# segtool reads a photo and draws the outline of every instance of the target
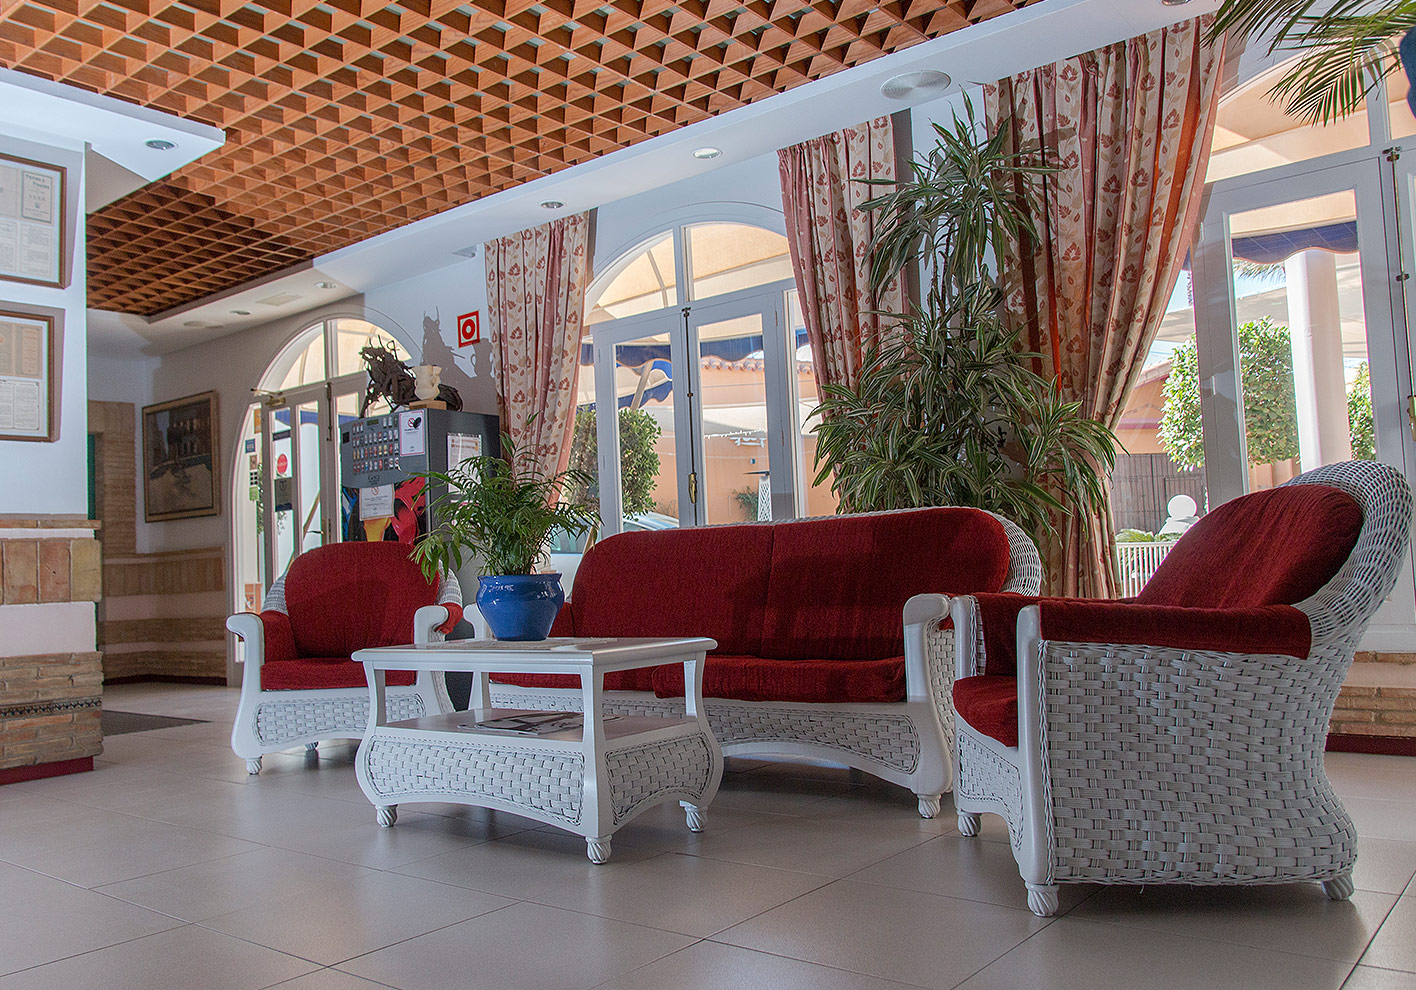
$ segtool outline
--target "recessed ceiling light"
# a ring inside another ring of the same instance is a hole
[[[693,150],[691,153],[694,158],[702,160],[710,160],[719,157],[722,153],[721,149],[713,147],[701,147]]]
[[[183,326],[191,328],[203,328],[208,325],[203,320],[191,320],[183,322]]]
[[[326,290],[336,288],[335,283],[328,281],[319,281],[315,283],[315,288]]]
[[[1162,5],[1167,6],[1180,6],[1189,3],[1191,0],[1161,0]]]
[[[155,150],[163,151],[175,149],[177,146],[174,142],[162,139],[152,139],[145,141],[146,147]]]
[[[880,93],[888,99],[904,100],[941,93],[951,85],[951,79],[946,73],[936,70],[921,70],[899,74],[886,80],[881,86]]]
[[[233,315],[242,316],[251,315],[249,310],[239,309],[234,309],[229,311]]]
[[[540,207],[550,210],[554,210],[563,208],[565,204],[563,202],[555,200],[547,200],[540,203]]]

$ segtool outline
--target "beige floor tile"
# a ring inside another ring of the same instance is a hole
[[[754,990],[904,990],[908,985],[774,955],[711,942],[701,942],[601,985],[596,990]]]
[[[92,887],[178,867],[222,858],[257,848],[254,844],[226,836],[106,811],[94,811],[65,817],[39,827],[31,825],[0,827],[0,859],[79,885]]]
[[[167,871],[96,888],[102,893],[193,923],[247,908],[265,907],[302,894],[315,886],[365,875],[368,869],[337,861],[273,848],[261,848],[224,859]]]
[[[783,817],[778,821],[736,829],[724,834],[705,832],[692,854],[736,862],[833,877],[844,876],[932,838],[908,825],[889,828],[839,820]]]
[[[397,824],[389,829],[378,826],[373,805],[362,808],[344,804],[355,813],[338,826],[324,831],[303,831],[269,839],[271,843],[283,848],[382,870],[392,869],[434,856],[474,846],[487,840],[495,832],[482,823],[419,813],[415,811],[400,809]]]
[[[848,876],[854,881],[877,884],[990,903],[1012,908],[1027,908],[1027,892],[1010,849],[1006,844],[982,841],[953,834],[937,837]],[[1093,885],[1068,884],[1060,888],[1060,906],[1063,914],[1097,891]]]
[[[1412,972],[1416,972],[1416,895],[1408,893],[1399,900],[1382,925],[1360,962],[1365,965]]]
[[[332,968],[326,968],[273,986],[270,990],[383,990],[390,985],[370,981]]]
[[[859,823],[890,828],[908,828],[925,835],[933,836],[955,832],[957,819],[948,795],[944,796],[943,807],[934,819],[922,819],[918,813],[918,798],[906,788],[886,783],[880,782],[855,788],[841,795],[818,802],[810,806],[810,817]]]
[[[1353,877],[1358,888],[1398,894],[1407,888],[1416,872],[1416,842],[1412,842],[1363,836],[1359,836],[1358,857]]]
[[[509,900],[464,888],[393,874],[371,873],[357,878],[325,884],[274,904],[253,907],[205,920],[204,926],[328,966],[507,905]]]
[[[1416,990],[1416,973],[1382,969],[1369,966],[1357,966],[1342,987],[1342,990]]]
[[[685,947],[693,941],[690,937],[541,905],[518,904],[343,963],[339,968],[367,978],[412,990],[465,990],[472,985],[500,990],[585,990]]]
[[[1127,928],[1062,917],[961,985],[958,990],[1015,990],[1032,987],[1054,990],[1136,990],[1141,987],[1162,990],[1217,990],[1222,987],[1249,990],[1337,990],[1351,967],[1349,963],[1283,953],[1141,929]]]
[[[741,809],[750,811],[790,815],[806,814],[809,807],[825,799],[847,793],[858,785],[842,780],[821,780],[777,774],[761,774],[754,772],[725,776],[712,807]]]
[[[199,987],[203,990],[256,990],[314,969],[307,961],[194,926],[186,926],[69,958],[0,979],[0,990],[78,990],[82,988],[100,988],[116,990],[150,990],[154,988]]]
[[[1339,789],[1339,795],[1352,818],[1360,837],[1371,837],[1416,842],[1416,817],[1411,810],[1416,801],[1410,800],[1389,800],[1361,797],[1346,797]]]
[[[582,884],[561,886],[552,905],[689,935],[706,937],[830,882],[826,878],[673,853],[667,853],[641,862],[595,871]]]
[[[997,959],[1049,923],[1025,911],[846,880],[807,894],[715,936],[713,940],[882,978],[927,987],[950,987]]]
[[[1201,887],[1170,885],[1104,887],[1072,912],[1074,918],[1153,930],[1286,952],[1356,962],[1396,901],[1393,895],[1360,890],[1347,902],[1330,901],[1317,883],[1250,887]]]
[[[1410,757],[1374,754],[1326,753],[1325,768],[1331,782],[1345,801],[1352,798],[1373,798],[1383,800],[1398,800],[1416,804],[1416,774],[1412,770]]]
[[[6,864],[0,866],[0,973],[13,972],[179,926],[178,921],[89,890]]]

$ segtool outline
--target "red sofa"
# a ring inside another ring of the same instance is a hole
[[[995,591],[1037,592],[1040,574],[1036,549],[1017,526],[983,511],[961,508],[933,508],[786,522],[627,533],[607,538],[585,553],[571,598],[558,617],[552,636],[708,636],[718,642],[705,668],[705,707],[725,754],[776,752],[842,762],[911,788],[919,797],[921,813],[931,818],[952,782],[952,628],[947,624],[948,595]],[[636,713],[681,711],[682,666],[670,665],[606,676],[612,709]],[[573,707],[580,702],[579,684],[564,675],[509,675],[494,677],[493,703],[510,707]]]

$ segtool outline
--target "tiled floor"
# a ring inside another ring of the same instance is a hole
[[[633,990],[886,990],[890,988],[1237,988],[1416,989],[1416,759],[1332,754],[1327,767],[1362,833],[1356,896],[1348,903],[1329,903],[1316,885],[1237,889],[1064,887],[1061,917],[1033,918],[998,821],[988,817],[981,840],[960,838],[950,809],[931,823],[916,818],[912,795],[844,768],[733,759],[703,836],[687,833],[677,809],[651,813],[617,834],[611,864],[592,867],[580,839],[514,816],[444,805],[405,805],[394,829],[381,830],[354,779],[351,743],[267,757],[262,775],[250,779],[227,745],[234,690],[145,685],[111,688],[106,703],[122,710],[213,721],[112,737],[95,773],[0,787],[0,988],[284,988],[300,990],[519,988]]]

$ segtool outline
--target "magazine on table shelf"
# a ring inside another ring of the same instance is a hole
[[[583,715],[578,712],[525,712],[487,719],[458,723],[456,729],[464,731],[491,732],[518,735],[542,735],[583,728],[584,722]],[[618,719],[618,715],[604,715],[603,721]]]

